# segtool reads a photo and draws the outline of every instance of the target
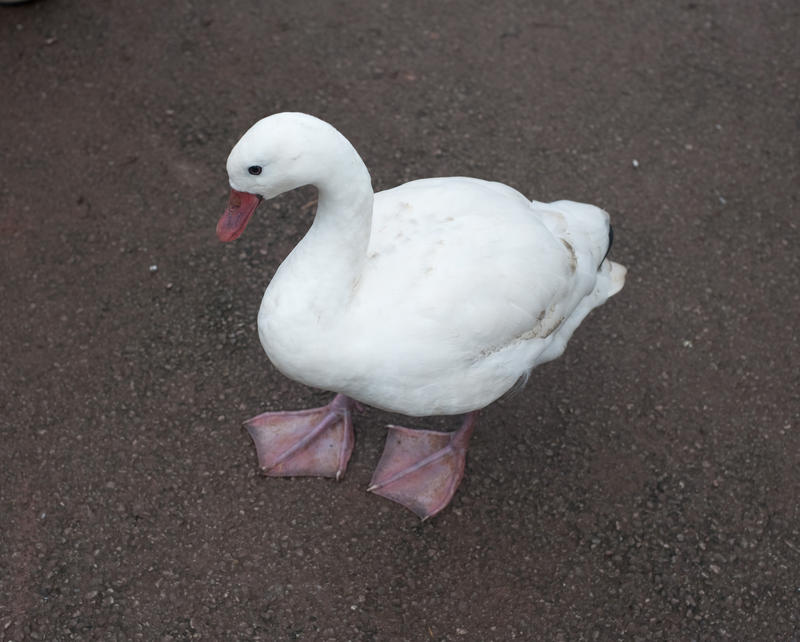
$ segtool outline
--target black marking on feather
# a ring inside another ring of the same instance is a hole
[[[613,244],[614,237],[613,228],[610,224],[609,226],[609,240],[607,249],[605,254],[598,267],[599,268],[608,256],[609,253]]]

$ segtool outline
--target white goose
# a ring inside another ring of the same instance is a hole
[[[260,201],[309,183],[318,188],[318,209],[309,231],[280,266],[264,294],[258,317],[259,336],[270,361],[288,377],[307,385],[339,393],[328,406],[304,411],[266,413],[245,422],[255,443],[262,471],[271,476],[315,475],[341,477],[353,447],[351,411],[357,401],[389,411],[415,416],[467,413],[463,426],[453,434],[391,426],[385,449],[369,490],[404,504],[424,519],[438,513],[451,499],[463,475],[466,448],[479,409],[497,399],[535,367],[560,355],[583,317],[623,287],[626,268],[605,258],[611,239],[608,215],[598,207],[569,201],[541,204],[500,183],[460,177],[417,180],[374,195],[368,170],[352,145],[332,125],[302,113],[281,113],[259,120],[235,145],[227,162],[231,190],[230,202],[216,229],[220,240],[232,241],[240,235]]]

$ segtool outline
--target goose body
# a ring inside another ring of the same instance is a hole
[[[232,200],[217,229],[222,240],[237,238],[261,198],[268,198],[302,185],[315,184],[319,192],[318,210],[310,230],[280,266],[264,294],[258,317],[259,338],[270,360],[284,375],[310,386],[330,390],[378,408],[414,416],[465,413],[482,408],[502,395],[536,366],[561,355],[571,335],[588,313],[622,288],[626,269],[604,257],[609,249],[609,217],[600,207],[568,201],[539,204],[504,184],[462,177],[420,179],[374,194],[367,169],[350,143],[330,125],[305,114],[283,113],[256,122],[233,149],[228,160]]]
[[[344,393],[374,407],[415,416],[461,413],[483,407],[498,398],[537,365],[560,355],[575,328],[591,309],[600,304],[622,283],[610,262],[597,270],[608,243],[608,216],[596,207],[567,202],[545,205],[530,202],[514,189],[466,177],[417,180],[375,195],[369,240],[359,271],[344,269],[346,281],[332,286],[325,282],[315,284],[309,270],[325,275],[335,258],[326,253],[292,255],[281,267],[265,293],[258,317],[259,334],[268,357],[287,376],[310,386]],[[370,225],[366,215],[359,224]]]

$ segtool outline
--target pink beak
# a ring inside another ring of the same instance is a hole
[[[262,197],[251,193],[241,192],[232,189],[230,195],[228,206],[219,221],[216,228],[216,232],[219,239],[224,242],[232,241],[238,238],[244,230],[250,218],[258,205],[261,201]]]

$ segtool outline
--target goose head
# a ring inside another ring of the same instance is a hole
[[[231,191],[228,205],[217,226],[217,235],[221,241],[232,241],[240,236],[261,200],[272,198],[282,193],[307,184],[319,184],[332,169],[347,159],[354,151],[346,139],[329,124],[307,114],[287,112],[266,117],[255,123],[234,146],[227,160],[227,169]]]

